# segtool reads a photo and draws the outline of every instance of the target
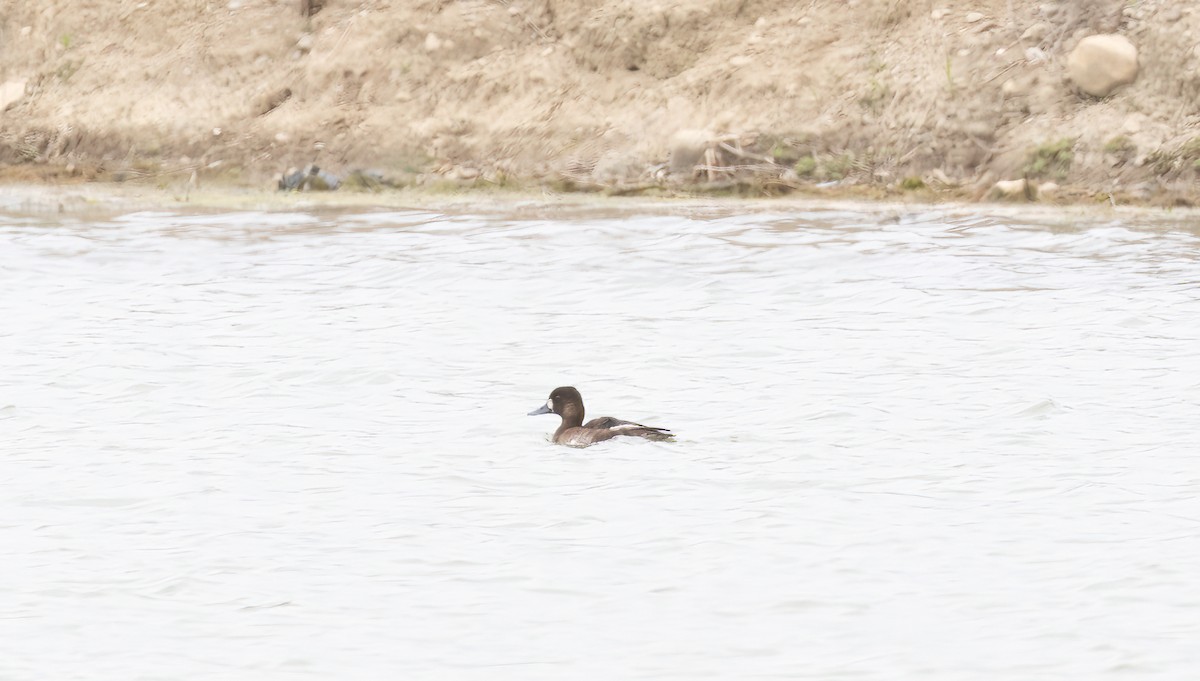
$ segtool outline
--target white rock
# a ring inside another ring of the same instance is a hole
[[[442,47],[442,41],[435,33],[428,33],[424,42],[424,47],[426,50],[431,52],[436,51]]]
[[[451,178],[462,180],[473,180],[479,177],[480,173],[478,169],[472,167],[456,166],[450,174]]]
[[[18,79],[8,81],[0,85],[0,112],[2,112],[12,104],[24,97],[27,79]]]
[[[592,178],[600,182],[609,183],[617,183],[625,180],[633,174],[634,167],[630,160],[624,155],[619,153],[610,151],[600,157],[591,171]]]
[[[1120,86],[1134,82],[1138,74],[1138,52],[1135,46],[1123,36],[1112,34],[1092,35],[1081,40],[1069,56],[1067,62],[1068,72],[1072,80],[1081,91],[1096,97],[1106,97]]]
[[[751,57],[743,55],[737,55],[729,59],[729,64],[736,67],[741,67],[749,65],[753,61]]]
[[[992,187],[988,193],[988,197],[993,200],[1031,200],[1036,199],[1036,186],[1028,184],[1024,178],[1019,180],[997,181]]]
[[[965,19],[967,23],[976,23],[984,19],[985,15],[980,12],[974,11],[966,14]]]
[[[933,10],[930,15],[932,20],[939,21],[949,14],[949,9],[939,8]]]
[[[676,132],[670,140],[670,168],[673,173],[690,173],[695,165],[701,162],[713,136],[709,130],[684,129]]]
[[[296,47],[302,52],[310,52],[313,46],[313,35],[305,33],[297,40]]]

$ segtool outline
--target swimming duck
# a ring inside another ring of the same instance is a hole
[[[619,436],[636,436],[655,441],[671,440],[674,436],[668,429],[653,427],[609,417],[602,417],[583,423],[585,413],[582,398],[578,390],[573,387],[560,387],[553,390],[545,404],[528,414],[535,415],[553,413],[561,416],[561,424],[553,436],[553,442],[567,446],[583,447]]]

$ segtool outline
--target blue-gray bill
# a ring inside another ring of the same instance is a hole
[[[528,415],[540,415],[545,414],[552,413],[551,407],[547,404],[543,404],[542,406],[535,410],[528,413]]]

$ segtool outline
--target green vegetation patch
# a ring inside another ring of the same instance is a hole
[[[1187,161],[1193,161],[1200,160],[1200,136],[1190,139],[1181,146],[1179,152],[1179,157]]]
[[[1063,138],[1057,141],[1044,144],[1030,151],[1027,162],[1023,169],[1024,174],[1028,177],[1037,178],[1050,178],[1061,181],[1066,179],[1074,159],[1074,140],[1070,138]]]
[[[843,153],[830,156],[824,159],[819,168],[819,176],[827,180],[841,180],[847,177],[854,170],[855,158],[853,154],[847,153]]]
[[[1136,145],[1126,135],[1119,135],[1109,139],[1104,146],[1104,153],[1121,157],[1126,157],[1133,156],[1137,151]]]
[[[811,155],[800,157],[795,163],[794,170],[799,177],[812,177],[815,173],[817,169],[817,161],[815,157]]]

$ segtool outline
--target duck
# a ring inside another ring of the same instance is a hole
[[[557,444],[575,447],[584,447],[620,436],[633,436],[655,441],[666,441],[674,439],[674,434],[668,429],[644,425],[611,417],[602,417],[583,423],[585,411],[581,394],[575,387],[564,386],[554,389],[545,403],[527,415],[558,414],[561,418],[561,424],[552,436],[552,441]]]

